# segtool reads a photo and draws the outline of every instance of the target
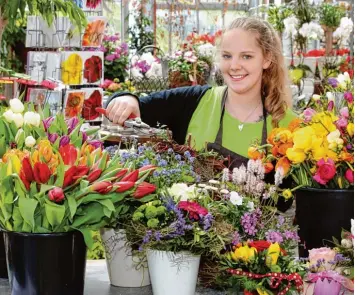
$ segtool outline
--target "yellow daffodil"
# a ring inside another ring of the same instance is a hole
[[[78,54],[74,53],[69,55],[69,56],[66,60],[62,62],[62,81],[66,84],[81,84],[82,79],[83,63],[82,59]]]
[[[235,251],[230,255],[232,255],[232,259],[235,261],[242,260],[245,262],[250,262],[248,261],[253,260],[257,251],[256,248],[252,247],[250,247],[247,245],[235,249]]]
[[[316,134],[312,128],[308,126],[307,127],[301,128],[295,131],[293,135],[294,149],[301,149],[305,151],[306,152],[311,149],[312,145],[312,140],[316,135]]]
[[[266,264],[270,269],[272,265],[276,265],[277,263],[278,258],[280,254],[280,247],[278,243],[272,243],[269,247],[266,254]]]
[[[286,152],[286,155],[289,160],[293,163],[296,164],[301,163],[306,160],[306,155],[302,149],[289,148]]]

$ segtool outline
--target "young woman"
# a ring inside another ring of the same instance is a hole
[[[217,151],[222,155],[231,159],[231,169],[247,162],[247,150],[249,145],[258,138],[261,143],[266,143],[267,131],[274,127],[285,127],[294,118],[294,114],[288,108],[291,99],[287,84],[286,74],[280,41],[274,29],[264,20],[247,17],[241,17],[234,20],[223,33],[217,56],[220,69],[226,85],[221,87],[197,86],[178,88],[154,93],[148,96],[138,99],[131,95],[121,94],[114,96],[109,102],[107,110],[109,119],[115,123],[122,124],[131,113],[142,117],[143,121],[152,126],[156,126],[157,122],[168,126],[173,133],[173,138],[179,143],[184,143],[187,135],[191,134],[196,149],[208,148]]]

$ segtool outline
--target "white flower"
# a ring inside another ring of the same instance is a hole
[[[189,62],[193,63],[197,61],[197,57],[195,55],[192,51],[187,51],[186,53],[185,51],[184,58],[185,60]]]
[[[317,101],[321,99],[321,96],[316,94],[313,94],[312,99],[316,101]]]
[[[14,114],[12,110],[11,109],[7,110],[7,111],[3,113],[3,115],[6,121],[10,123],[13,121],[13,116]]]
[[[251,201],[249,201],[247,205],[247,208],[250,210],[248,211],[253,211],[254,209],[254,203]]]
[[[333,93],[329,92],[326,92],[326,96],[328,100],[328,102],[333,101],[334,103],[335,98]]]
[[[242,205],[243,201],[243,197],[238,194],[237,192],[233,191],[230,194],[230,202],[234,205],[238,206]]]
[[[143,78],[143,76],[140,69],[138,67],[134,67],[131,69],[131,73],[132,77],[137,78]]]
[[[293,16],[287,17],[289,18],[284,19],[285,32],[293,37],[297,34],[297,29],[296,29],[298,25],[298,21],[297,17]]]
[[[28,125],[33,125],[31,126],[39,127],[41,119],[39,114],[34,112],[26,112],[24,115],[24,123]]]
[[[221,192],[219,193],[223,194],[227,194],[230,192],[226,189],[223,189],[219,191]]]
[[[197,49],[198,54],[201,56],[210,58],[214,56],[216,50],[215,46],[214,46],[210,43],[205,43],[207,44],[200,45]]]
[[[147,64],[152,65],[152,63],[156,61],[156,59],[152,54],[151,52],[146,52],[148,53],[143,53],[139,59],[142,61],[143,61],[143,60],[147,62]]]
[[[13,117],[13,122],[14,122],[17,128],[19,128],[23,126],[24,122],[24,118],[21,113],[15,113],[17,114],[13,114],[12,119]]]
[[[337,140],[337,138],[338,140],[340,136],[340,132],[337,128],[336,130],[332,132],[327,135],[327,139],[328,143],[336,142]]]
[[[174,198],[175,199],[179,198],[181,202],[182,201],[187,201],[187,200],[195,198],[195,189],[196,189],[195,185],[193,185],[189,187],[187,184],[183,183],[174,183],[171,188],[168,189],[169,192]]]
[[[24,134],[24,131],[21,127],[17,132],[15,138],[15,142],[18,143],[21,135]]]
[[[314,22],[309,22],[311,23],[304,23],[300,29],[299,31],[300,35],[307,38],[311,40],[317,40],[322,38],[324,34],[324,31],[320,25]]]
[[[162,71],[162,66],[161,64],[157,62],[153,62],[151,65],[151,68],[147,71],[145,75],[147,78],[156,77],[161,77],[163,76]]]
[[[219,189],[213,186],[206,185],[205,188],[207,190],[219,191],[217,190]]]
[[[16,98],[14,98],[9,100],[10,107],[14,114],[15,113],[22,113],[24,110],[24,106],[22,102],[18,99]]]
[[[343,17],[340,22],[340,24],[338,28],[334,31],[333,36],[335,40],[338,40],[339,44],[344,47],[347,46],[350,38],[349,38],[353,30],[353,23],[351,19],[352,18],[344,17]]]
[[[210,184],[219,184],[221,183],[217,180],[212,179],[208,181]]]
[[[351,234],[354,235],[354,219],[351,219]]]
[[[25,143],[26,147],[32,148],[30,147],[33,147],[36,143],[36,139],[35,141],[34,137],[30,136],[27,136],[25,140]]]
[[[352,248],[353,244],[351,240],[346,239],[342,239],[341,241],[341,245],[345,248]]]
[[[349,76],[348,72],[343,73],[345,74],[339,74],[337,78],[338,83],[338,87],[340,87],[344,89],[346,89],[348,84],[352,83],[351,82],[350,76]]]

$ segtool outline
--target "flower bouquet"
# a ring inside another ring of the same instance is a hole
[[[127,91],[131,93],[135,93],[135,88],[132,84],[131,81],[127,80],[123,82],[120,82],[119,79],[116,78],[112,80],[108,79],[105,79],[103,84],[101,86],[104,90],[105,91],[105,95],[111,95],[116,92]]]

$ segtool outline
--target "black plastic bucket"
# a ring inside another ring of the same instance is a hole
[[[82,295],[84,291],[84,286],[86,262],[86,246],[82,234],[75,231],[66,233],[40,234],[9,232],[4,232],[6,254],[9,270],[9,279],[12,290],[11,295]]]
[[[335,247],[331,242],[333,237],[340,239],[342,228],[350,231],[351,225],[351,219],[354,218],[354,190],[341,190],[325,189],[303,188],[296,191],[296,222],[299,226],[299,235],[301,240],[299,244],[299,257],[308,257],[308,250],[325,246]]]
[[[0,232],[0,278],[8,278],[7,267],[6,259],[5,248],[3,235]]]

